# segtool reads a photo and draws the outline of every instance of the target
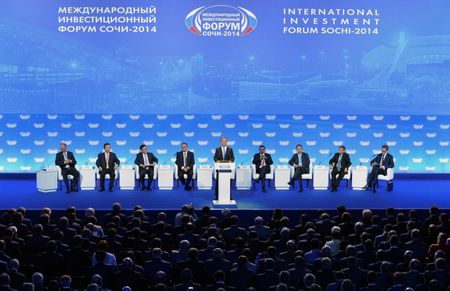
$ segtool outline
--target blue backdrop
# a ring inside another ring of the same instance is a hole
[[[218,133],[229,135],[244,161],[255,150],[258,141],[266,143],[282,161],[289,156],[294,145],[300,141],[319,162],[342,142],[352,151],[355,163],[364,162],[384,143],[390,143],[399,171],[420,172],[450,172],[448,162],[450,81],[450,2],[443,0],[418,1],[304,0],[228,0],[224,1],[182,0],[91,0],[1,0],[0,5],[0,126],[0,170],[6,172],[31,171],[49,163],[60,141],[71,141],[83,163],[102,149],[91,141],[112,142],[122,158],[127,158],[142,142],[150,142],[164,161],[178,148],[178,141],[188,140],[198,153],[196,157],[211,158],[210,150],[218,144]],[[218,29],[220,36],[199,36],[189,30],[189,13],[201,7],[205,13],[191,24],[205,32],[208,25],[237,23],[251,31],[244,36],[240,30]],[[237,20],[208,20],[206,13],[240,13]],[[162,121],[154,114],[171,114]],[[211,114],[223,116],[220,122],[211,118]],[[198,123],[208,123],[208,129],[200,128]],[[259,122],[265,124],[260,129],[252,126]],[[90,127],[90,123],[99,123],[99,128]],[[154,125],[148,128],[142,126],[147,122]],[[141,116],[137,121],[129,116]],[[113,117],[106,120],[101,114]],[[192,121],[185,116],[196,116]]]

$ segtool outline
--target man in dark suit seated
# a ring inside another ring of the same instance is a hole
[[[289,162],[290,165],[294,167],[294,174],[292,178],[288,184],[292,186],[294,186],[295,180],[298,180],[299,182],[300,187],[299,192],[303,192],[302,181],[302,174],[308,174],[310,170],[309,167],[310,163],[310,159],[308,154],[303,152],[303,147],[300,143],[296,147],[296,152],[292,157]]]
[[[96,274],[100,275],[103,279],[103,281],[105,285],[105,287],[110,288],[114,287],[113,286],[114,278],[115,271],[116,271],[114,266],[105,263],[106,256],[106,252],[102,250],[95,252],[95,258],[97,263],[91,268],[89,273],[91,277],[92,276]]]
[[[151,185],[153,180],[154,172],[154,168],[158,162],[158,160],[152,153],[147,151],[147,146],[143,144],[139,147],[141,152],[136,155],[135,162],[134,162],[139,168],[139,176],[140,178],[141,190],[145,190],[145,175],[148,175],[148,183],[147,190],[151,192]]]
[[[239,290],[247,290],[247,288],[251,287],[254,283],[256,276],[255,272],[249,269],[248,266],[248,259],[247,257],[242,255],[238,257],[236,267],[231,270],[230,273],[230,283]]]
[[[13,288],[19,290],[27,279],[25,275],[19,271],[20,269],[20,264],[18,260],[16,259],[11,259],[9,263],[9,274],[11,282],[11,288]]]
[[[154,248],[152,251],[152,259],[148,261],[145,262],[144,267],[144,278],[150,282],[152,282],[154,279],[158,271],[164,271],[167,276],[171,276],[172,264],[169,262],[162,259],[162,250],[159,248]]]
[[[177,291],[186,291],[184,290],[200,291],[201,289],[201,285],[193,282],[193,275],[192,271],[188,268],[186,268],[182,270],[181,275],[181,283],[180,283],[176,285],[174,290]]]
[[[258,182],[262,181],[262,192],[266,193],[266,174],[271,172],[270,171],[270,167],[273,163],[273,161],[270,154],[266,153],[265,150],[265,146],[260,144],[259,149],[259,153],[258,153],[254,155],[252,163],[254,164],[256,169],[256,173],[259,174],[259,178],[255,181]]]
[[[111,147],[109,143],[104,143],[104,152],[100,153],[97,159],[96,164],[98,168],[100,177],[100,187],[99,191],[101,192],[105,190],[105,177],[108,173],[110,177],[109,190],[112,193],[115,179],[115,172],[120,164],[120,160],[118,158],[115,153],[111,152]]]
[[[388,151],[389,148],[388,145],[383,145],[381,149],[381,153],[376,156],[370,163],[372,168],[369,174],[367,179],[367,183],[363,189],[368,190],[366,189],[372,188],[372,192],[376,192],[376,185],[378,181],[378,175],[382,175],[386,176],[388,168],[394,168],[394,159],[392,155]]]
[[[214,160],[216,163],[219,162],[228,162],[233,163],[235,159],[234,154],[232,148],[228,147],[227,144],[227,137],[223,136],[222,138],[221,136],[221,146],[215,149]]]
[[[191,183],[193,175],[193,170],[195,163],[194,153],[188,150],[188,146],[187,143],[181,143],[181,151],[176,154],[176,159],[175,163],[178,168],[178,177],[185,189],[188,191],[192,190]]]
[[[238,237],[240,237],[246,239],[247,237],[247,233],[245,229],[241,227],[239,227],[239,217],[236,215],[232,215],[230,219],[231,224],[229,228],[224,229],[222,235],[226,242],[228,243],[232,243]]]
[[[350,157],[348,153],[345,152],[346,148],[343,145],[339,146],[338,151],[329,162],[331,173],[331,177],[332,181],[331,186],[331,192],[336,192],[340,182],[343,178],[348,172],[349,168],[351,165]]]
[[[66,188],[66,193],[70,193],[71,191],[78,192],[78,182],[80,174],[79,173],[75,166],[77,162],[72,152],[68,151],[66,143],[60,143],[60,152],[57,153],[55,160],[55,164],[61,168],[61,172]],[[72,184],[69,186],[68,175],[72,175],[73,177]]]
[[[134,269],[134,263],[132,259],[128,257],[123,259],[121,266],[123,267],[115,275],[115,280],[116,286],[114,287],[121,288],[128,285],[133,290],[141,290],[143,281],[142,274],[135,270]]]

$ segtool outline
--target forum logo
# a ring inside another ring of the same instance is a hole
[[[253,31],[257,24],[257,17],[249,10],[239,6],[219,5],[214,5],[212,6],[205,6],[199,7],[189,12],[185,19],[185,24],[189,30],[197,36],[216,37],[242,37],[247,35]]]

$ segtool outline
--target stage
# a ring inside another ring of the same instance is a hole
[[[344,205],[349,209],[383,209],[389,207],[400,209],[426,209],[435,204],[443,209],[450,208],[450,180],[447,175],[426,174],[414,175],[398,175],[395,181],[394,191],[387,192],[385,183],[380,181],[380,188],[376,194],[369,191],[356,191],[346,188],[344,180],[336,194],[329,191],[314,190],[304,187],[305,191],[301,193],[296,190],[276,190],[271,187],[265,194],[258,190],[233,190],[233,196],[237,202],[237,209],[244,210],[271,210],[275,208],[304,210],[309,209],[333,209],[340,204]],[[198,209],[204,206],[212,206],[212,200],[215,193],[211,190],[194,190],[186,193],[182,188],[171,190],[134,191],[117,190],[113,192],[83,191],[67,194],[62,191],[44,194],[37,191],[35,180],[28,174],[28,178],[10,177],[0,179],[0,209],[5,209],[22,206],[28,209],[39,209],[43,207],[49,207],[55,210],[61,210],[73,205],[80,209],[92,207],[98,210],[110,209],[113,202],[121,202],[123,209],[131,209],[136,203],[149,210],[170,210],[179,209],[182,204],[191,203]]]

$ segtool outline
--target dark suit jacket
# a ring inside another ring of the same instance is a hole
[[[252,163],[255,164],[256,168],[256,172],[258,173],[260,172],[261,158],[260,159],[261,154],[259,153],[258,153],[254,155]],[[266,153],[264,153],[265,157],[266,166],[267,170],[267,173],[270,169],[270,165],[274,164],[270,154]]]
[[[136,156],[134,163],[139,166],[139,165],[144,164],[144,157],[142,151],[140,154],[139,152]],[[158,159],[152,154],[154,153],[147,152],[147,155],[149,164],[152,164],[153,162],[158,163]]]
[[[55,161],[55,165],[59,166],[61,169],[65,168],[66,164],[64,164],[64,156],[62,152],[58,152],[56,155]],[[69,151],[67,151],[67,158],[73,161],[72,163],[68,164],[72,169],[73,166],[74,168],[77,163],[76,159],[74,157],[73,153]]]
[[[195,162],[194,153],[190,151],[187,151],[186,164],[190,169],[193,169]],[[176,160],[175,162],[177,166],[181,169],[184,165],[183,156],[183,152],[181,151],[176,153]]]
[[[113,169],[116,163],[118,167],[120,165],[120,161],[116,155],[115,153],[111,152],[109,154],[109,165],[110,169]],[[103,152],[98,155],[98,158],[96,162],[97,167],[101,167],[102,169],[106,169],[106,162],[105,153]]]
[[[302,166],[309,174],[310,169],[309,168],[310,163],[310,159],[308,154],[303,152],[302,155]],[[292,167],[295,164],[299,165],[299,160],[298,155],[299,154],[295,153],[290,160],[289,163]]]
[[[341,170],[346,168],[348,169],[351,165],[350,157],[348,153],[343,153],[343,155],[341,161]],[[335,153],[335,154],[331,160],[330,158],[329,165],[334,164],[334,167],[337,167],[337,165],[339,157],[339,153]]]
[[[385,159],[383,164],[386,169],[390,168],[394,168],[394,160],[393,156],[389,153],[386,153]],[[372,166],[374,163],[381,164],[382,154],[380,152],[370,163]]]
[[[222,147],[221,146],[215,149],[214,161],[217,162],[222,160],[226,160],[232,162],[234,162],[234,154],[232,148],[228,146],[226,148],[225,159],[223,159]]]

